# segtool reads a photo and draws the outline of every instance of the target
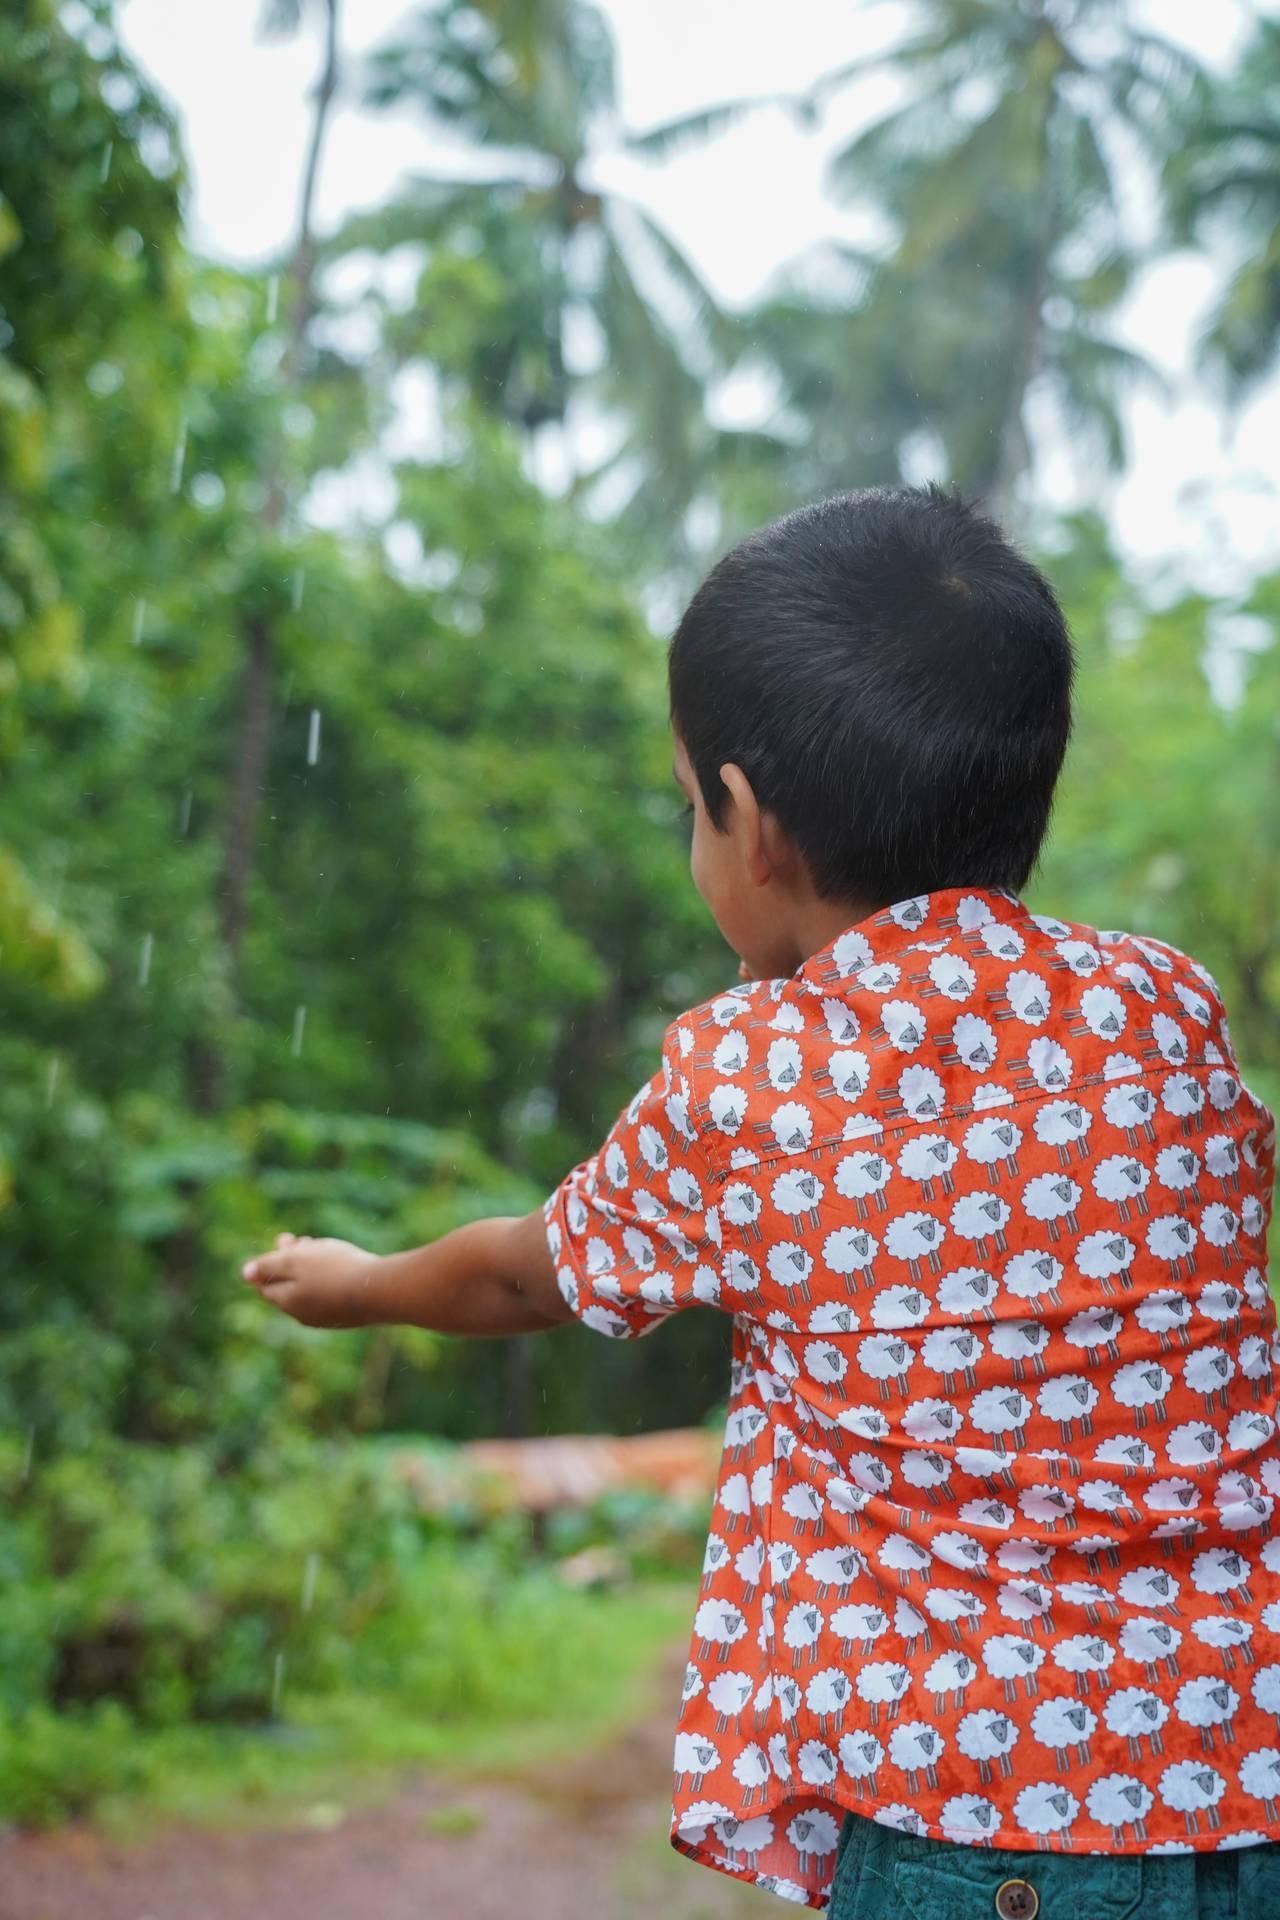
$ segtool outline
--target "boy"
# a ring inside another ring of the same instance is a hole
[[[485,1220],[389,1259],[287,1235],[244,1271],[266,1297],[311,1326],[407,1321],[457,1334],[502,1335],[554,1327],[572,1312],[607,1336],[634,1336],[698,1302],[734,1315],[730,1413],[676,1742],[672,1844],[698,1860],[843,1920],[1047,1914],[1184,1916],[1217,1891],[1226,1914],[1280,1915],[1280,1467],[1273,1368],[1277,1335],[1264,1267],[1275,1153],[1273,1116],[1241,1082],[1215,984],[1200,965],[1163,943],[1032,915],[1019,898],[1042,843],[1070,728],[1071,644],[1053,591],[989,520],[932,487],[850,493],[791,514],[747,539],[713,568],[678,625],[669,658],[675,777],[690,805],[693,880],[740,962],[740,984],[671,1022],[658,1068],[592,1155],[528,1218]]]

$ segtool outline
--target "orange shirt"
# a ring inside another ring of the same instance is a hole
[[[643,1335],[676,1310],[701,1302],[734,1315],[732,1378],[725,1442],[676,1738],[672,1843],[691,1857],[816,1909],[826,1906],[843,1809],[952,1841],[1026,1848],[1168,1853],[1280,1839],[1280,1453],[1276,1424],[1277,1321],[1264,1273],[1276,1154],[1274,1116],[1242,1083],[1214,981],[1168,944],[1035,916],[1011,893],[953,888],[899,903],[849,928],[787,978],[734,986],[668,1027],[660,1069],[546,1203],[548,1237],[565,1300],[605,1335]]]

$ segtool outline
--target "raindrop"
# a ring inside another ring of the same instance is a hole
[[[312,709],[310,715],[307,754],[307,766],[314,766],[318,762],[320,747],[320,710]]]
[[[300,1056],[302,1046],[306,1015],[306,1005],[300,1005],[296,1008],[293,1023],[292,1052],[295,1057]]]
[[[112,162],[114,142],[109,140],[104,147],[100,169],[100,183],[105,184],[109,176]]]
[[[148,932],[143,936],[140,959],[138,983],[142,988],[147,985],[150,973],[154,941],[152,933]]]
[[[180,812],[179,831],[180,836],[185,837],[188,832],[190,824],[193,797],[192,790],[189,788],[184,791]]]
[[[187,438],[187,421],[184,414],[180,420],[178,436],[175,444],[171,469],[170,484],[171,492],[177,493],[181,486],[186,454]]]
[[[46,1072],[45,1103],[46,1110],[52,1106],[61,1066],[60,1057],[55,1054],[50,1058]]]
[[[301,1603],[303,1613],[310,1612],[314,1599],[318,1571],[319,1557],[315,1552],[311,1552],[306,1555]]]
[[[277,320],[279,296],[279,285],[280,277],[278,273],[273,273],[268,277],[267,290],[266,321],[268,326],[274,326]]]
[[[292,584],[291,603],[292,611],[296,613],[302,607],[305,577],[305,569],[300,567],[295,571]]]
[[[273,1661],[273,1672],[271,1694],[271,1714],[273,1718],[278,1716],[285,1666],[285,1655],[281,1652],[276,1652]]]
[[[139,597],[135,604],[132,633],[133,642],[135,646],[140,645],[142,641],[147,610],[147,604],[144,598]]]
[[[24,1482],[29,1476],[33,1458],[35,1435],[35,1425],[30,1425],[27,1430],[21,1468],[21,1478]]]

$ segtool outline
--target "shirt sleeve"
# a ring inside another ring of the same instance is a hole
[[[679,1022],[665,1033],[660,1066],[619,1115],[599,1149],[570,1172],[543,1204],[548,1242],[563,1299],[584,1324],[612,1337],[635,1337],[648,1332],[677,1311],[697,1304],[720,1304],[720,1228],[710,1170],[691,1115],[689,1085],[683,1069]]]

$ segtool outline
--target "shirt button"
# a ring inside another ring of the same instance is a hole
[[[1009,1879],[1001,1884],[995,1895],[995,1908],[1000,1920],[1034,1920],[1039,1908],[1039,1898],[1035,1888],[1023,1879]]]

